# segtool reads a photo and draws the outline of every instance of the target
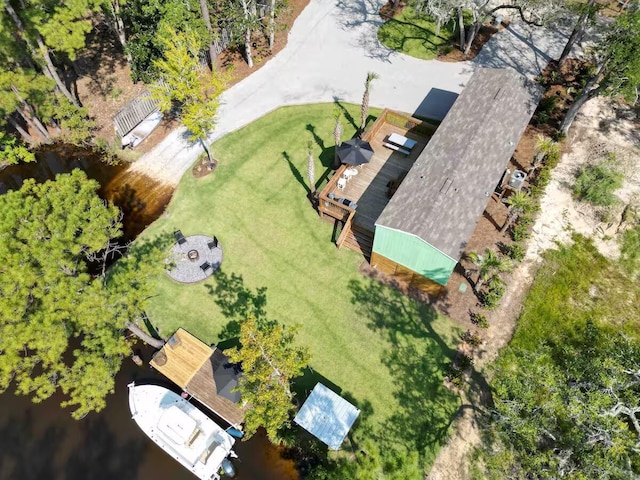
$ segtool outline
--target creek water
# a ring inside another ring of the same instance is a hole
[[[116,391],[107,398],[107,406],[103,411],[91,414],[79,421],[73,420],[68,410],[61,409],[62,395],[56,395],[39,404],[33,404],[29,398],[15,395],[10,391],[0,395],[0,480],[18,479],[79,480],[189,480],[196,478],[153,443],[137,426],[129,414],[127,385],[130,381],[161,383],[169,387],[167,380],[149,367],[146,361],[151,357],[151,349],[141,346],[141,353],[146,365],[138,367],[127,358],[116,378]],[[124,240],[132,240],[149,224],[161,214],[171,198],[172,188],[154,181],[142,175],[130,173],[126,165],[108,166],[96,154],[75,147],[56,145],[54,149],[38,152],[38,162],[8,167],[0,172],[0,193],[19,188],[25,179],[34,178],[40,182],[54,178],[55,174],[68,172],[78,167],[101,184],[100,196],[114,202],[123,212]],[[299,477],[293,461],[283,457],[281,451],[269,443],[264,434],[260,432],[247,441],[237,441],[235,450],[239,457],[234,463],[238,472],[236,478],[242,480],[293,480]]]

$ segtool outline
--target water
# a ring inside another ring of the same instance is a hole
[[[136,367],[130,359],[125,359],[122,369],[116,377],[116,392],[107,398],[107,406],[102,412],[89,415],[81,421],[72,420],[69,410],[62,410],[59,405],[64,397],[57,395],[39,404],[33,404],[28,397],[15,396],[11,391],[0,395],[0,480],[30,479],[64,480],[192,480],[196,478],[161,450],[142,432],[131,418],[128,405],[126,385],[131,381],[168,382],[148,366]],[[36,163],[8,167],[0,172],[0,194],[19,187],[25,178],[34,178],[40,182],[53,178],[55,174],[68,172],[79,167],[102,185],[101,196],[114,202],[124,213],[124,240],[132,240],[149,224],[161,214],[171,198],[172,189],[142,175],[129,173],[126,165],[109,166],[101,162],[96,154],[74,147],[56,145],[54,150],[40,152]],[[271,445],[264,435],[259,434],[247,441],[237,441],[235,450],[240,460],[234,460],[239,480],[293,480],[298,478],[293,462],[282,458],[279,450]],[[143,347],[143,359],[148,360],[151,350]]]

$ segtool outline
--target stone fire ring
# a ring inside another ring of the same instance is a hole
[[[221,266],[223,255],[221,244],[213,248],[208,247],[214,242],[214,238],[206,235],[193,235],[185,237],[186,242],[179,244],[176,242],[172,247],[170,255],[166,260],[167,268],[167,274],[174,280],[181,283],[193,283],[201,281],[211,276]],[[204,270],[200,267],[207,262],[212,266]]]

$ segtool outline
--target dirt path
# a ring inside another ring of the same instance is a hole
[[[556,169],[541,201],[541,213],[533,227],[533,233],[529,242],[525,261],[521,263],[507,280],[508,288],[500,309],[488,315],[490,327],[484,336],[485,342],[476,355],[475,366],[477,374],[471,375],[469,393],[463,394],[459,417],[452,428],[452,435],[447,445],[442,448],[427,478],[431,480],[458,480],[469,479],[469,455],[480,440],[480,421],[490,401],[490,395],[486,379],[486,367],[497,357],[499,350],[507,344],[511,337],[526,294],[532,283],[543,252],[554,247],[556,243],[569,241],[572,230],[591,237],[603,254],[614,258],[618,255],[617,238],[624,228],[621,216],[625,205],[640,201],[640,128],[628,111],[617,109],[608,100],[596,98],[586,105],[575,123],[568,140],[569,148]],[[622,201],[606,215],[600,210],[574,200],[571,193],[571,185],[577,169],[583,164],[597,160],[609,152],[614,152],[625,175],[624,187],[615,193]]]

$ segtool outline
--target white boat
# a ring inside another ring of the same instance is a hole
[[[143,431],[161,448],[199,478],[203,480],[219,480],[221,472],[232,477],[235,472],[228,457],[237,458],[232,448],[236,440],[200,410],[179,395],[163,387],[152,385],[136,385],[132,382],[129,386],[129,404],[132,417]]]

